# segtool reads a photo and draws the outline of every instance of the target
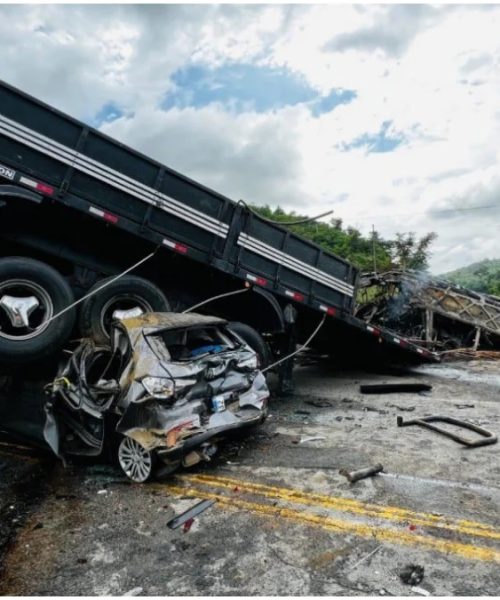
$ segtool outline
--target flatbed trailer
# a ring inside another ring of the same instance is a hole
[[[13,87],[0,81],[0,361],[21,363],[41,359],[68,341],[70,334],[83,335],[104,325],[106,316],[103,306],[98,306],[99,291],[57,319],[52,318],[63,310],[62,296],[69,305],[156,250],[155,254],[134,269],[135,278],[125,278],[106,310],[129,310],[135,297],[141,308],[183,310],[207,298],[249,288],[249,292],[215,300],[199,310],[245,324],[240,333],[252,342],[259,331],[276,358],[283,355],[297,341],[304,341],[325,314],[327,320],[312,344],[331,354],[357,353],[365,346],[419,361],[435,360],[437,356],[382,328],[376,328],[353,316],[359,272],[353,265],[279,225],[256,214],[243,203],[233,201]],[[23,292],[22,281],[29,283],[39,264],[49,266],[45,278],[63,277],[67,288],[59,281],[59,301],[53,300],[49,291],[35,277]],[[119,283],[106,287],[108,296]],[[23,269],[22,259],[32,267]]]

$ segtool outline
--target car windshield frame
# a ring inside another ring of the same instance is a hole
[[[241,349],[244,345],[238,338],[227,329],[227,326],[222,327],[217,324],[199,324],[186,327],[157,329],[153,331],[142,332],[151,350],[160,361],[184,364],[202,359],[212,355],[216,356]],[[181,330],[186,336],[190,331],[201,330],[199,331],[215,330],[218,336],[227,348],[216,353],[208,352],[195,356],[189,356],[185,358],[173,358],[165,341],[162,339],[161,334],[170,331],[175,332]]]

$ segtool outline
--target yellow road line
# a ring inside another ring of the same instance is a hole
[[[340,534],[349,534],[391,543],[426,548],[472,560],[476,560],[500,563],[500,552],[492,548],[482,547],[446,540],[380,527],[345,521],[285,508],[245,501],[240,499],[217,494],[203,490],[172,485],[168,485],[161,488],[172,493],[180,495],[206,499],[215,499],[219,504],[231,509],[240,509],[261,515],[284,518],[298,524],[317,527]]]
[[[351,499],[306,492],[299,490],[249,482],[233,478],[202,475],[182,475],[182,480],[228,489],[238,488],[242,491],[263,496],[267,498],[278,499],[313,507],[317,506],[358,515],[373,517],[396,522],[409,522],[415,525],[438,528],[458,532],[462,534],[477,536],[495,540],[500,538],[500,529],[490,525],[477,522],[434,515],[429,513],[417,512],[403,508],[366,503]]]

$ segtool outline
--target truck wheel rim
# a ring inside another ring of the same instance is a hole
[[[28,280],[20,279],[12,279],[0,282],[0,338],[18,341],[28,340],[36,337],[46,330],[49,325],[49,319],[54,315],[54,307],[51,297],[45,289],[36,283]],[[9,312],[6,305],[2,306],[2,301],[8,298],[24,301],[28,304],[31,303],[27,302],[35,297],[37,306],[33,304],[26,314],[28,321],[28,326],[13,325],[12,316]]]
[[[144,482],[150,477],[152,470],[152,457],[151,452],[147,450],[136,441],[129,437],[125,437],[120,444],[118,452],[119,463],[123,471],[132,481],[140,483]]]
[[[153,311],[151,305],[144,299],[142,297],[131,294],[116,296],[110,299],[103,307],[101,311],[101,319],[100,319],[102,331],[109,337],[109,333],[114,316],[115,311],[120,310],[130,310],[138,308],[144,313]]]

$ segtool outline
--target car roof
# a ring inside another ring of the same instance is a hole
[[[129,334],[136,330],[142,330],[147,329],[148,334],[165,330],[174,329],[197,326],[222,325],[227,324],[227,320],[212,316],[203,315],[196,313],[153,312],[149,312],[142,315],[121,320],[120,322]]]

